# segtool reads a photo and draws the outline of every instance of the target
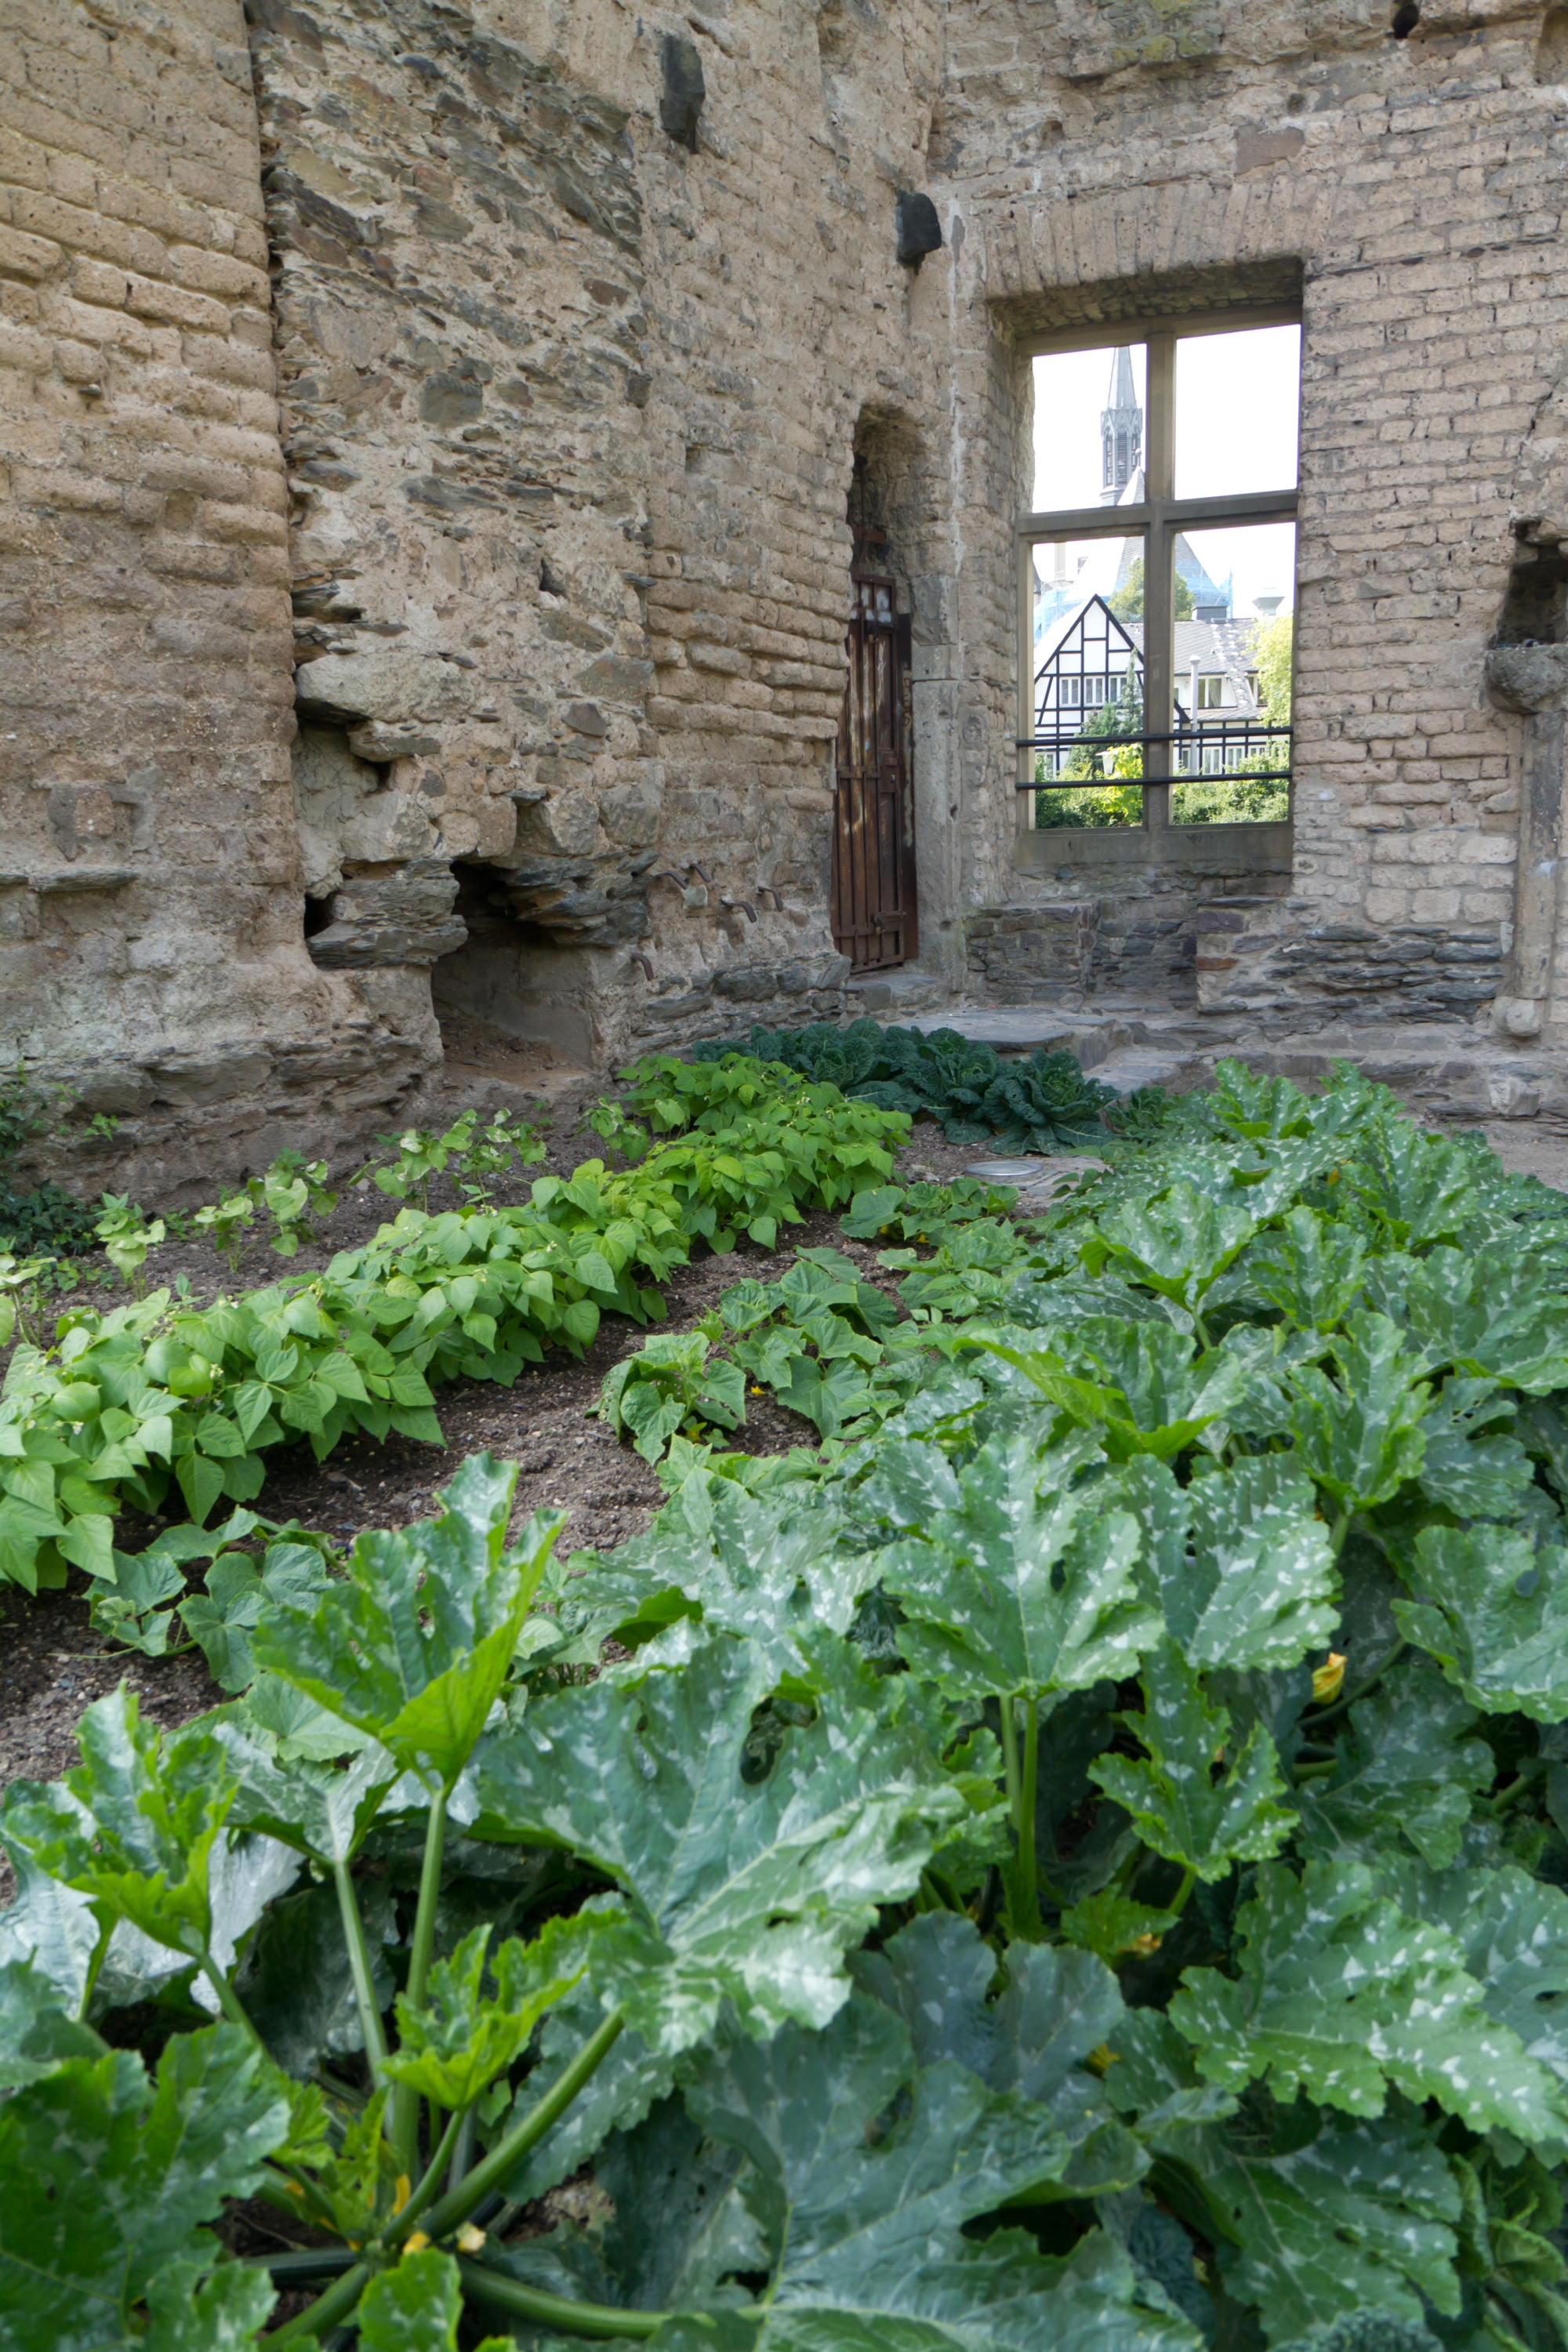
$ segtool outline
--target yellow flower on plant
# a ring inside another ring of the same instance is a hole
[[[395,2215],[402,2210],[408,2201],[411,2194],[411,2177],[405,2173],[398,2176],[395,2187],[393,2211]]]
[[[425,2231],[416,2229],[405,2242],[402,2250],[403,2256],[413,2254],[427,2248],[431,2242]]]
[[[1324,1664],[1313,1670],[1311,1677],[1314,1697],[1321,1705],[1331,1702],[1339,1696],[1343,1682],[1347,1656],[1331,1651]]]
[[[486,2242],[486,2232],[470,2221],[463,2224],[457,2233],[456,2243],[460,2252],[472,2256],[480,2252]]]

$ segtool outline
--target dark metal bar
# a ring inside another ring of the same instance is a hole
[[[1131,785],[1138,785],[1138,791],[1143,791],[1138,776],[1059,776],[1051,783],[1016,783],[1012,789],[1017,793],[1126,793]],[[1290,783],[1289,767],[1226,767],[1211,776],[1175,776],[1173,783]]]
[[[1062,730],[1017,739],[1016,747],[1061,751],[1136,743],[1172,742],[1189,748],[1268,737],[1290,737],[1294,731],[1290,726],[1251,725],[1243,721],[1217,721],[1211,727],[1178,729],[1161,733],[1153,730],[1115,735]]]

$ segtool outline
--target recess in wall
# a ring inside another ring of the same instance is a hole
[[[706,97],[702,62],[694,44],[681,35],[666,35],[661,50],[663,89],[659,110],[661,125],[671,138],[695,153],[698,144],[698,120]]]

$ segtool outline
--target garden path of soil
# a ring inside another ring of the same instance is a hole
[[[466,1455],[484,1449],[521,1467],[514,1527],[537,1507],[567,1509],[561,1550],[610,1549],[644,1530],[664,1496],[653,1469],[588,1414],[609,1369],[648,1336],[622,1317],[609,1316],[581,1362],[556,1351],[508,1388],[461,1381],[437,1392],[445,1451],[402,1439],[345,1441],[319,1466],[303,1446],[281,1457],[253,1507],[272,1520],[296,1518],[346,1546],[360,1529],[402,1525],[433,1514],[435,1494]],[[197,1650],[159,1660],[113,1649],[89,1627],[87,1578],[73,1570],[68,1589],[32,1596],[0,1585],[0,1790],[16,1779],[54,1779],[78,1760],[74,1727],[84,1708],[123,1678],[138,1696],[142,1717],[170,1729],[224,1699]],[[881,1280],[874,1248],[843,1239],[838,1211],[812,1215],[773,1254],[742,1242],[731,1255],[699,1255],[665,1285],[668,1332],[689,1328],[743,1276],[777,1279],[802,1246],[836,1246],[857,1259],[868,1278]],[[238,1277],[246,1288],[321,1266],[334,1251],[362,1244],[400,1204],[374,1192],[347,1196],[331,1220],[327,1246],[305,1250],[287,1264],[253,1250]],[[160,1286],[185,1275],[195,1305],[235,1286],[205,1243],[166,1246],[147,1269]],[[816,1442],[812,1425],[762,1397],[748,1398],[748,1423],[729,1442],[758,1454]],[[948,1145],[927,1125],[896,1168],[903,1180],[952,1179],[979,1154]],[[156,1535],[155,1522],[122,1520],[116,1535],[121,1549],[140,1550]],[[551,1146],[549,1167],[562,1173],[590,1155],[582,1141]],[[0,1853],[0,1906],[11,1898],[12,1877]],[[532,1169],[518,1186],[498,1188],[497,1200],[524,1197]],[[452,1205],[456,1197],[440,1183],[432,1187],[432,1208]],[[107,1305],[111,1294],[95,1290],[64,1303]]]

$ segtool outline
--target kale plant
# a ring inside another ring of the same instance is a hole
[[[940,1121],[948,1141],[1038,1153],[1090,1149],[1100,1124],[1102,1105],[1116,1101],[1115,1090],[1086,1076],[1071,1054],[1036,1052],[1026,1060],[1006,1060],[989,1045],[963,1039],[954,1031],[889,1028],[863,1017],[842,1030],[819,1023],[792,1033],[754,1027],[742,1050],[753,1060],[781,1062],[816,1082],[831,1082],[850,1098]],[[694,1049],[693,1060],[712,1064],[738,1049],[711,1040]]]

